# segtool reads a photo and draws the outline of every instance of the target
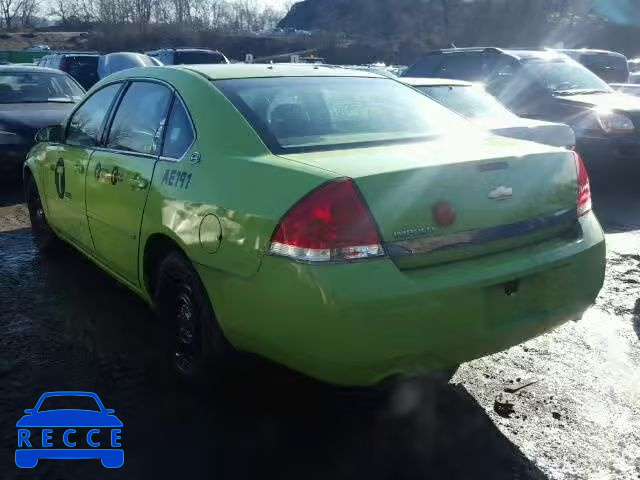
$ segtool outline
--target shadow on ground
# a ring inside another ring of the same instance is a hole
[[[616,172],[609,177],[593,179],[593,203],[594,209],[606,233],[615,233],[640,230],[640,195],[637,185],[637,173],[627,176],[620,172]]]
[[[65,248],[52,258],[43,259],[34,249],[28,229],[0,234],[0,377],[0,460],[4,478],[191,478],[244,479],[267,478],[294,479],[426,479],[545,479],[544,475],[498,430],[482,408],[464,388],[453,384],[435,389],[418,381],[400,383],[388,394],[370,390],[344,390],[321,384],[265,363],[254,364],[254,370],[241,372],[211,390],[195,392],[167,382],[158,366],[158,328],[146,305],[74,251]],[[13,454],[17,439],[15,424],[26,408],[32,408],[42,393],[53,390],[84,390],[97,392],[107,408],[113,408],[123,423],[124,467],[116,472],[103,469],[97,461],[41,461],[34,470],[23,471],[13,467]]]

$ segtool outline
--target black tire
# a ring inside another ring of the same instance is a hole
[[[37,186],[32,176],[28,175],[25,187],[26,199],[31,225],[32,234],[34,242],[39,250],[44,253],[48,253],[60,246],[61,242],[49,225],[45,213]]]
[[[154,300],[157,313],[165,332],[165,362],[172,374],[172,378],[194,385],[210,385],[222,372],[231,348],[220,329],[207,294],[195,270],[187,258],[179,252],[170,252],[160,263],[156,271]]]

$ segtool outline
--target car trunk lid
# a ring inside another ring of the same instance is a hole
[[[324,168],[342,176],[353,178],[376,221],[387,252],[400,268],[414,268],[489,254],[552,238],[573,229],[576,223],[576,201],[577,191],[575,159],[572,152],[494,136],[478,136],[472,134],[466,139],[448,137],[430,142],[286,155],[290,159]]]

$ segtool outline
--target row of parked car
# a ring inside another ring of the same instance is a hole
[[[617,57],[614,53],[594,51],[513,50],[492,48],[459,48],[431,51],[409,68],[391,68],[378,64],[340,68],[366,70],[392,77],[418,90],[480,126],[497,134],[555,146],[578,149],[593,167],[610,167],[615,160],[637,156],[640,149],[640,136],[636,133],[640,118],[640,99],[618,93],[585,65],[607,64],[584,58],[603,55]],[[72,52],[47,55],[40,60],[37,67],[3,66],[0,81],[0,122],[3,128],[4,158],[14,158],[13,162],[3,161],[1,168],[16,167],[32,144],[34,132],[55,118],[63,119],[83,93],[101,79],[117,71],[132,67],[180,64],[226,64],[230,61],[219,51],[191,48],[153,50],[146,54],[122,53],[104,55]]]
[[[47,55],[38,60],[37,66],[56,69],[66,72],[74,78],[86,89],[90,88],[101,79],[116,71],[126,68],[165,65],[192,64],[219,64],[230,63],[224,54],[216,50],[197,48],[185,47],[148,51],[143,54],[137,53],[122,53],[102,55],[98,53],[84,52],[64,52]]]
[[[593,167],[611,168],[616,160],[626,161],[637,158],[640,151],[640,98],[618,92],[604,80],[563,52],[551,50],[523,50],[492,48],[459,48],[432,51],[425,55],[404,73],[405,77],[456,79],[481,83],[487,91],[511,111],[522,118],[560,123],[572,127],[576,138],[576,147]]]

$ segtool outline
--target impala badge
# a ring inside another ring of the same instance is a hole
[[[511,198],[513,195],[513,190],[511,187],[501,186],[491,191],[488,195],[488,199],[499,201],[505,200]]]

